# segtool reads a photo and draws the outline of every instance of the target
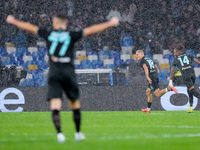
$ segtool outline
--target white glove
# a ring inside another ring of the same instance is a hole
[[[169,86],[172,87],[173,87],[173,84],[171,79],[169,82]]]

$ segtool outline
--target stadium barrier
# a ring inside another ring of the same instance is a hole
[[[147,99],[145,91],[146,91],[146,86],[80,86],[80,97],[82,105],[82,110],[85,111],[138,111],[147,106]],[[49,104],[46,99],[47,87],[24,87],[10,88],[6,88],[0,87],[0,112],[11,112],[34,111],[49,111]],[[176,88],[180,94],[175,94],[174,92],[170,92],[166,93],[163,97],[159,98],[153,97],[152,110],[165,110],[169,111],[178,110],[186,110],[189,108],[189,104],[188,99],[186,87],[176,87]],[[200,105],[197,99],[194,97],[194,109],[200,110]],[[66,101],[64,100],[63,106],[63,110],[66,111],[70,110]],[[196,86],[196,88],[199,92],[199,86]],[[66,99],[65,95],[64,99]]]

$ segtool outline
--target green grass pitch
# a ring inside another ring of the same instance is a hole
[[[151,111],[151,114],[135,111],[126,111],[100,112],[96,112],[82,112],[82,130],[86,136],[86,140],[81,142],[74,142],[74,136],[75,128],[72,119],[72,112],[61,112],[61,117],[62,130],[66,137],[66,142],[62,144],[57,143],[56,133],[51,120],[51,112],[33,112],[11,113],[0,113],[0,150],[190,150],[200,150],[200,110],[190,114],[182,111],[174,111],[170,112],[164,111]]]

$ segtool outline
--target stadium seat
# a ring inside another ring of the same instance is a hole
[[[200,53],[197,53],[196,56],[196,58],[200,58]]]
[[[106,59],[109,59],[109,55],[108,51],[106,51],[102,50],[98,52],[99,59],[103,61]]]
[[[38,48],[36,47],[28,47],[28,53],[29,51],[32,55],[33,52],[37,52],[38,50]]]
[[[167,79],[167,77],[165,73],[160,72],[159,74],[158,72],[158,75],[160,80]]]
[[[145,56],[146,58],[153,59],[153,58],[152,54],[146,54]]]
[[[156,60],[163,59],[163,55],[161,54],[153,54],[153,59]]]
[[[77,57],[78,56],[86,56],[86,51],[76,51],[76,59]]]
[[[114,67],[114,64],[107,64],[103,67],[106,69],[114,69],[115,65]]]
[[[97,55],[88,55],[88,60],[92,61],[93,60],[97,60],[98,59]]]
[[[102,69],[103,67],[103,65],[96,64],[92,66],[94,67],[92,68],[97,69]]]
[[[163,54],[163,59],[170,59],[175,55],[171,54],[165,54],[164,56]]]
[[[170,82],[166,79],[161,79],[160,81],[159,79],[159,84],[162,85],[168,85],[169,83]]]
[[[7,47],[6,50],[8,54],[11,54],[12,52],[16,52],[16,47]]]
[[[36,65],[28,65],[28,70],[30,73],[30,70],[38,70],[38,66]]]
[[[47,54],[44,58],[44,59],[47,63],[49,59],[49,56]]]
[[[200,68],[194,68],[196,77],[200,76]]]
[[[48,66],[48,65],[45,60],[40,60],[36,62],[37,65],[39,70],[43,71],[47,70]]]
[[[162,69],[170,68],[170,65],[165,63],[166,64],[161,64],[160,63],[159,68]]]
[[[32,61],[33,60],[32,56],[23,56],[23,60],[24,62],[28,61]]]
[[[88,60],[82,60],[81,63],[82,69],[93,69],[93,67],[90,61]]]
[[[173,55],[171,51],[167,49],[164,49],[163,52],[163,56],[166,55]]]
[[[80,65],[75,65],[75,69],[82,69],[82,66]]]
[[[194,57],[196,57],[195,52],[195,51],[191,49],[187,49],[185,52],[185,53]]]
[[[45,78],[43,73],[38,72],[36,73],[31,74],[33,75],[34,86],[45,86]]]
[[[97,55],[97,52],[93,50],[89,50],[91,51],[86,51],[86,56],[88,57],[90,55]]]
[[[74,60],[74,65],[80,65],[80,61],[78,60]]]
[[[129,54],[127,55],[122,55],[121,54],[120,59],[125,61],[131,58]]]
[[[37,61],[44,60],[44,56],[43,56],[42,52],[38,51],[34,51],[33,53],[32,51],[32,55],[33,61]]]
[[[123,65],[124,64],[124,60],[120,59],[119,60],[115,60],[114,62],[115,66]]]
[[[39,53],[40,51],[44,58],[47,54],[48,56],[48,51],[46,47],[39,47],[38,50]]]
[[[104,66],[108,64],[114,64],[114,60],[112,59],[105,59],[103,62]]]
[[[121,47],[122,49],[121,54],[127,54],[131,56],[132,55],[132,51],[133,47],[131,46],[129,47]]]
[[[132,59],[128,59],[125,61],[125,64],[131,63],[136,61]]]
[[[200,70],[199,66],[200,68],[200,65],[196,64],[198,63],[193,63],[193,67],[195,68],[199,68]]]
[[[109,59],[114,59],[115,60],[120,59],[120,55],[119,51],[113,50],[110,51]]]
[[[78,55],[77,57],[77,61],[78,59],[81,63],[82,60],[87,60],[87,59],[86,55]]]
[[[131,59],[136,60],[136,55],[134,53],[131,57]]]
[[[167,76],[168,72],[169,74],[171,70],[168,68],[161,68],[160,71],[161,73],[165,73]]]

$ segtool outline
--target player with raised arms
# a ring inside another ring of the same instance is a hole
[[[137,50],[136,53],[136,57],[139,61],[140,59],[140,65],[144,70],[146,78],[149,84],[149,85],[146,91],[146,94],[148,98],[147,102],[148,102],[147,108],[141,110],[144,112],[149,113],[150,113],[152,101],[152,91],[155,95],[155,96],[159,98],[160,97],[166,93],[166,92],[171,91],[171,88],[169,86],[165,89],[160,90],[159,87],[158,83],[159,81],[157,70],[157,65],[150,59],[145,57],[144,54],[143,50]]]
[[[200,93],[197,92],[194,87],[195,79],[195,74],[194,69],[192,63],[193,65],[193,61],[194,62],[200,65],[200,63],[197,59],[190,55],[184,54],[185,49],[184,46],[185,45],[179,44],[174,50],[174,56],[176,57],[173,61],[171,69],[170,79],[169,86],[172,87],[173,87],[173,83],[172,82],[174,75],[176,65],[180,70],[182,74],[183,81],[187,88],[187,91],[189,96],[189,100],[190,106],[187,112],[189,113],[193,112],[193,96],[198,97],[196,98],[200,99]]]
[[[75,139],[76,141],[80,141],[85,139],[85,137],[80,130],[81,118],[80,107],[81,107],[79,99],[79,92],[75,75],[75,70],[73,62],[74,58],[73,48],[75,43],[80,39],[96,33],[99,33],[111,27],[118,26],[119,22],[118,18],[115,17],[110,20],[106,22],[88,27],[79,31],[68,31],[67,28],[68,21],[64,14],[59,14],[54,16],[53,17],[53,29],[51,30],[46,29],[42,29],[35,25],[29,24],[31,23],[21,21],[15,18],[14,16],[10,15],[7,18],[7,23],[12,24],[23,30],[29,31],[36,35],[38,35],[43,38],[47,41],[47,45],[49,56],[49,66],[50,66],[48,78],[48,96],[47,98],[50,103],[50,108],[52,112],[52,119],[55,127],[57,131],[57,139],[59,143],[63,143],[65,141],[65,137],[61,130],[60,115],[59,113],[61,109],[62,105],[62,91],[64,91],[69,99],[69,103],[70,107],[73,111],[73,117],[75,124],[76,128]]]

